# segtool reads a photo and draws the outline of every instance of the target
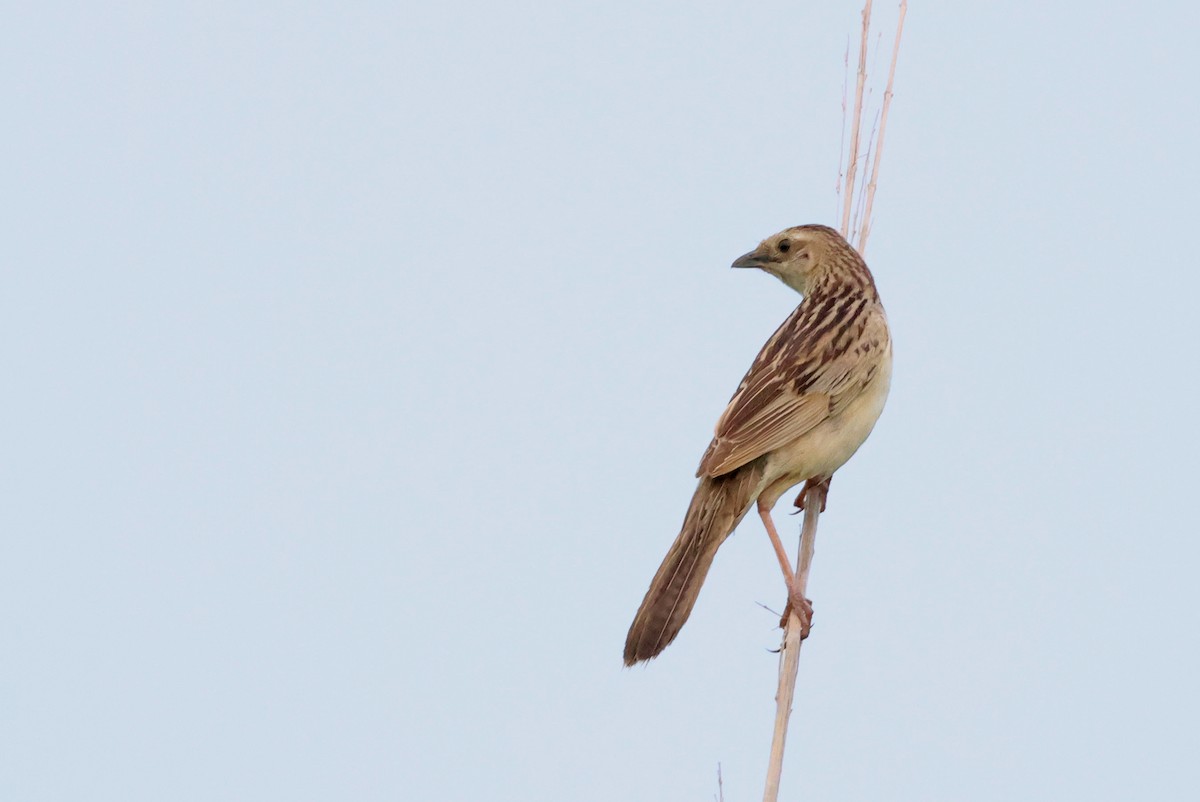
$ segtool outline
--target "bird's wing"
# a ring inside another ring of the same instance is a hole
[[[715,477],[729,472],[800,437],[831,416],[838,414],[874,376],[888,338],[883,315],[865,314],[837,329],[812,325],[819,318],[801,307],[784,323],[761,350],[717,424],[715,435],[700,463],[697,475]]]

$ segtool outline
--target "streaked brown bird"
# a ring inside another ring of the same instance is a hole
[[[892,347],[885,313],[869,269],[855,249],[835,230],[821,224],[792,227],[762,241],[757,248],[733,261],[733,268],[761,268],[804,296],[803,301],[763,346],[716,425],[715,435],[702,458],[696,475],[700,478],[680,532],[652,581],[628,633],[623,657],[626,666],[656,657],[673,641],[689,616],[717,550],[755,503],[789,585],[789,603],[799,614],[806,634],[811,618],[811,605],[798,591],[786,553],[769,513],[782,495],[801,482],[820,491],[822,507],[831,477],[864,443],[882,412],[890,385]],[[795,505],[803,508],[804,490]]]

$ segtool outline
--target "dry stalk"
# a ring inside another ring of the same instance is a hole
[[[788,723],[792,709],[801,645],[801,622],[794,610],[786,621],[780,655],[775,724],[763,802],[777,802]],[[907,7],[907,0],[901,0],[890,68],[881,111],[878,120],[878,134],[870,137],[866,162],[870,169],[870,180],[858,200],[860,212],[856,217],[856,226],[860,222],[858,250],[863,253],[869,235],[874,196],[877,186],[888,113],[892,97],[897,59]],[[841,232],[847,240],[851,239],[851,213],[855,203],[855,182],[863,109],[863,94],[867,76],[866,63],[872,0],[866,0],[862,13],[862,29],[849,154],[845,175],[843,212]],[[811,488],[805,491],[805,510],[796,575],[799,593],[805,596],[815,545],[815,539],[822,498],[822,492]],[[843,137],[845,124],[845,90],[843,96]],[[841,154],[839,154],[839,188],[841,188]]]
[[[843,91],[841,105],[842,121],[839,145],[838,175],[835,189],[836,197],[840,200],[843,188],[842,184],[845,174],[845,145],[847,109],[849,62],[849,37],[847,37],[844,59]]]
[[[860,254],[864,254],[870,229],[873,201],[878,181],[879,168],[883,147],[889,108],[892,101],[895,72],[907,6],[907,0],[902,0],[900,4],[897,26],[887,84],[884,96],[871,174],[866,193],[866,205],[857,248]]]
[[[790,614],[784,630],[784,637],[780,652],[779,680],[776,697],[777,711],[763,802],[777,802],[788,723],[791,712],[796,682],[801,644],[801,622],[794,609]],[[822,500],[822,492],[814,488],[806,490],[804,519],[800,539],[800,553],[797,571],[797,581],[801,596],[805,595],[811,562],[815,548],[815,537]]]
[[[866,0],[862,13],[862,33],[860,45],[853,117],[845,186],[845,194],[841,229],[844,233],[849,231],[850,220],[858,158],[863,101],[863,95],[866,78],[867,47],[869,35],[869,24],[872,4],[872,0]]]
[[[854,202],[854,210],[851,227],[844,235],[848,242],[853,242],[860,229],[860,224],[864,224],[864,215],[866,192],[860,192]],[[876,113],[867,142],[867,147],[863,161],[864,165],[871,165],[872,157],[879,117],[878,113]]]

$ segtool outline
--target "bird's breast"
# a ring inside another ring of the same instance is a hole
[[[890,387],[892,360],[891,348],[889,343],[876,364],[874,372],[860,393],[838,414],[830,417],[789,444],[772,452],[767,467],[769,493],[777,498],[788,489],[798,483],[814,477],[829,477],[849,460],[869,436],[884,407]],[[775,499],[767,499],[773,504]]]

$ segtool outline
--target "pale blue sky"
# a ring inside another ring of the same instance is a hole
[[[15,800],[511,800],[515,802],[712,800],[721,763],[729,802],[760,797],[773,713],[775,618],[784,590],[761,526],[748,520],[723,549],[681,638],[648,668],[621,668],[624,631],[682,518],[712,426],[752,356],[799,299],[770,277],[727,269],[732,259],[784,225],[833,221],[844,42],[857,23],[858,3],[604,3],[11,3],[0,14],[4,207],[0,355],[5,372],[0,595],[0,798]],[[834,481],[812,578],[817,624],[803,656],[783,795],[826,802],[1188,799],[1200,793],[1197,496],[1196,218],[1200,203],[1199,11],[1193,3],[912,2],[868,257],[891,315],[896,357],[892,397],[872,439]],[[895,6],[879,5],[886,56]]]

